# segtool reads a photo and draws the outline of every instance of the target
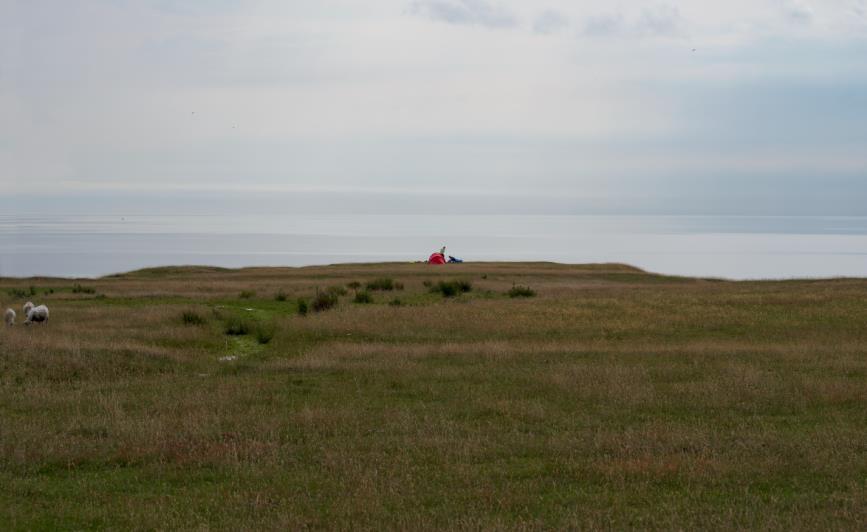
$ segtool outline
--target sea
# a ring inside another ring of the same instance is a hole
[[[348,263],[423,261],[433,252],[446,245],[448,254],[468,262],[489,261],[548,261],[562,263],[625,263],[656,273],[739,280],[844,277],[867,277],[867,217],[795,216],[678,216],[458,215],[53,215],[0,215],[0,277],[49,276],[91,278],[142,268],[169,265],[210,265],[234,268],[248,266],[300,266]]]

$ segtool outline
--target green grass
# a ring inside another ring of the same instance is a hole
[[[353,301],[357,304],[370,304],[374,302],[372,295],[367,291],[360,291],[355,294]]]
[[[451,280],[449,281],[439,281],[438,283],[431,285],[430,290],[433,293],[438,293],[447,298],[454,297],[461,294],[470,292],[472,290],[472,286],[471,282],[463,280]]]
[[[95,282],[107,300],[74,297],[66,280],[39,279],[40,291],[51,287],[52,322],[42,327],[0,329],[0,513],[5,529],[601,529],[734,529],[859,530],[867,520],[867,304],[867,279],[729,283],[685,278],[664,279],[621,265],[566,266],[539,264],[464,264],[436,271],[427,265],[345,265],[318,268],[226,270],[171,268],[114,276]],[[317,295],[317,287],[378,278],[401,279],[406,288],[399,296],[358,306],[327,290],[318,290],[335,300],[327,311],[302,315],[300,300],[276,301],[272,296],[278,286],[306,302]],[[428,289],[458,277],[475,279],[471,292],[450,299]],[[507,295],[512,286],[531,287],[538,297],[513,299]],[[28,280],[5,281],[0,290],[26,289]],[[240,300],[242,290],[268,295]]]
[[[537,293],[528,286],[514,285],[508,292],[508,296],[511,298],[523,298],[534,297]]]

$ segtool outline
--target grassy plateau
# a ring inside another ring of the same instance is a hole
[[[0,525],[4,529],[561,529],[864,529],[867,524],[867,279],[735,282],[654,275],[618,264],[479,263],[454,265],[390,264],[227,270],[205,267],[156,268],[97,279],[0,279],[0,303],[19,311],[18,325],[0,328]],[[27,300],[50,307],[50,323],[24,327],[21,306]]]

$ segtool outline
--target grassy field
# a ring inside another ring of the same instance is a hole
[[[122,529],[472,528],[863,529],[867,523],[867,280],[733,282],[657,276],[623,265],[479,264],[436,266],[417,264],[348,265],[294,269],[161,268],[92,280],[0,279],[0,301],[19,310],[26,299],[50,306],[49,324],[0,329],[0,517],[4,529],[107,528]],[[316,295],[338,301],[332,308],[314,312]]]

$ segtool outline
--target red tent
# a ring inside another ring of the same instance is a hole
[[[436,252],[432,254],[431,254],[428,261],[429,264],[446,264],[445,258],[444,258],[443,254],[439,253],[440,252]]]

